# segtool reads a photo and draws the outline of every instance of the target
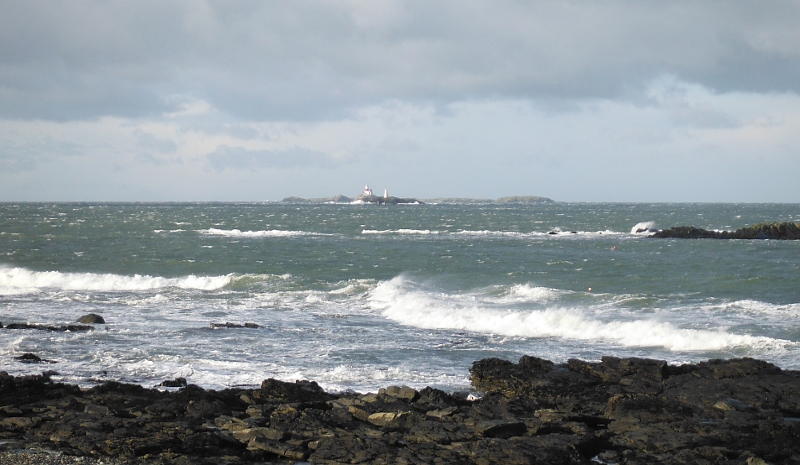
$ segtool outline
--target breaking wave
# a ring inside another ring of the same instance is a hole
[[[249,231],[242,231],[238,229],[226,230],[214,228],[208,228],[210,229],[198,230],[199,233],[206,235],[230,237],[249,238],[283,237],[306,236],[325,236],[329,234],[301,231],[271,230]]]
[[[371,234],[375,235],[384,234],[414,235],[435,235],[440,233],[439,231],[411,229],[380,230],[370,230],[366,229],[362,231],[362,234]]]
[[[652,233],[655,229],[655,222],[649,221],[651,222],[642,222],[638,223],[631,228],[630,234],[648,234]]]
[[[8,268],[2,267],[0,271],[0,295],[9,295],[30,293],[43,289],[49,289],[79,291],[138,291],[171,288],[203,290],[214,290],[222,288],[231,283],[234,275],[214,276],[201,276],[191,275],[174,278],[155,277],[144,275],[135,275],[129,276],[113,274],[87,273],[71,273],[55,271],[33,271],[23,268]]]
[[[402,276],[380,283],[370,294],[370,304],[385,317],[402,324],[419,328],[461,330],[511,337],[536,338],[559,338],[588,341],[592,340],[610,342],[626,347],[662,347],[671,351],[704,351],[723,350],[744,347],[759,349],[779,348],[791,342],[765,337],[733,334],[720,330],[692,329],[678,327],[674,324],[653,319],[621,319],[605,321],[593,316],[588,309],[550,307],[535,310],[515,308],[511,310],[504,299],[469,299],[417,289]],[[523,300],[539,300],[553,298],[553,290],[531,287],[513,287],[509,294]]]

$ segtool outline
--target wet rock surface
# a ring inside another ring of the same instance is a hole
[[[605,357],[600,363],[572,360],[562,365],[527,355],[515,363],[498,359],[476,361],[471,370],[473,386],[485,395],[477,400],[431,388],[419,390],[393,385],[373,394],[327,393],[312,381],[284,382],[267,378],[258,389],[206,390],[193,385],[161,390],[112,382],[86,389],[52,382],[48,375],[15,377],[0,372],[0,449],[46,449],[70,456],[104,458],[117,463],[168,464],[241,464],[307,462],[315,464],[404,464],[655,463],[800,463],[800,373],[780,369],[768,363],[751,359],[717,360],[675,367],[658,360]]]
[[[232,328],[237,329],[237,328],[258,329],[259,325],[255,323],[249,322],[241,324],[239,323],[233,323],[229,322],[223,323],[217,323],[213,322],[209,324],[211,329],[228,329]]]
[[[95,329],[92,325],[53,325],[41,324],[19,323],[10,323],[5,326],[4,329],[11,330],[35,330],[57,332],[76,332],[91,331]]]
[[[800,224],[789,222],[782,222],[780,223],[762,223],[732,231],[722,231],[708,230],[691,226],[682,226],[661,230],[650,236],[654,238],[675,238],[698,239],[704,238],[719,239],[764,239],[787,240],[800,240]]]
[[[78,323],[89,324],[106,324],[105,319],[100,315],[91,313],[78,318],[77,321]]]

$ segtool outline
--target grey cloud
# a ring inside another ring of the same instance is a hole
[[[173,94],[187,94],[206,101],[235,118],[261,120],[334,118],[360,105],[395,99],[447,102],[475,98],[503,98],[568,99],[588,97],[616,97],[644,87],[648,81],[668,73],[719,91],[800,92],[800,5],[796,2],[663,2],[654,0],[594,2],[455,2],[433,1],[382,2],[257,2],[175,1],[101,2],[84,0],[66,3],[35,0],[3,3],[0,28],[0,116],[11,118],[82,119],[108,115],[135,117],[171,111]]]
[[[207,160],[210,166],[219,171],[227,169],[248,170],[254,170],[266,168],[281,168],[286,169],[312,167],[333,168],[348,161],[338,161],[327,154],[297,147],[286,150],[249,150],[243,147],[234,147],[226,145],[221,145],[214,151],[206,155]]]
[[[33,142],[19,142],[7,139],[0,139],[0,172],[9,172],[28,171],[35,170],[39,164],[47,161],[48,159],[59,156],[78,156],[84,153],[84,147],[68,142],[58,142],[49,137],[45,137]]]
[[[177,146],[173,141],[165,139],[161,139],[150,133],[147,133],[137,129],[132,134],[138,139],[138,144],[142,147],[156,152],[167,153],[175,152],[177,150]]]

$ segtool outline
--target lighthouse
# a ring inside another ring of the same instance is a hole
[[[384,195],[383,197],[384,199],[388,199],[389,198],[388,193],[388,189],[385,189]]]
[[[373,192],[369,186],[367,184],[364,189],[364,191],[362,195],[367,196],[373,196]]]

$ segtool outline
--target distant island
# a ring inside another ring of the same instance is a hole
[[[382,196],[374,195],[372,189],[367,185],[362,193],[354,198],[342,195],[320,198],[304,198],[293,196],[284,198],[281,202],[292,204],[370,204],[387,205],[410,204],[414,205],[429,204],[535,204],[554,203],[555,201],[547,197],[535,196],[511,196],[494,199],[450,198],[419,199],[390,196],[387,189]]]

